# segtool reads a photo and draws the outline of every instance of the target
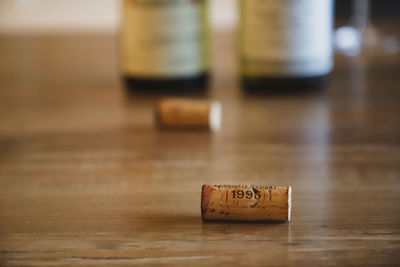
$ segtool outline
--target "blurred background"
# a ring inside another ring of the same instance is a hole
[[[120,0],[0,0],[0,33],[29,33],[33,34],[48,33],[89,32],[116,32],[118,28],[120,13]],[[231,28],[235,25],[237,18],[237,9],[235,0],[210,0],[211,20],[215,29]],[[387,19],[400,20],[400,2],[396,0],[372,0],[370,3],[372,12],[371,17],[375,20]],[[335,0],[336,6],[335,12],[337,19],[347,20],[351,15],[354,3],[350,0]],[[361,0],[361,2],[366,2],[366,0]]]
[[[98,64],[89,66],[92,71],[100,76],[118,78],[118,65],[115,61],[117,54],[115,40],[108,38],[103,39],[99,36],[117,35],[121,16],[121,0],[0,0],[0,37],[6,37],[0,45],[4,64],[0,67],[4,73],[20,70],[28,65],[40,66],[44,72],[54,67],[59,71],[53,73],[54,79],[66,72],[81,78],[91,77],[90,71],[83,75],[83,70],[88,70],[89,65],[84,65],[98,55],[81,47],[94,45],[101,51],[106,52],[103,59],[98,59]],[[381,54],[395,54],[400,52],[400,45],[397,27],[400,17],[400,1],[392,0],[335,0],[336,42],[336,51],[340,51],[349,56],[357,56],[361,51],[360,36],[353,28],[359,28],[363,33],[368,23],[368,40],[364,41],[364,45],[374,47],[369,51],[377,51]],[[238,13],[237,0],[210,0],[209,17],[214,32],[231,32],[237,28]],[[65,56],[69,50],[85,59],[75,68],[66,68],[65,65],[71,65],[73,60]],[[18,48],[15,42],[23,43],[26,48],[19,61],[12,55]],[[45,52],[40,49],[43,38],[50,38],[51,42],[45,44],[47,59],[43,60]],[[25,75],[26,79],[41,76],[40,70],[38,72]],[[225,58],[229,62],[233,62],[234,58]],[[21,36],[33,38],[21,40]],[[52,79],[51,75],[47,75],[46,79]],[[69,38],[74,35],[80,38]],[[219,44],[223,46],[232,44]]]

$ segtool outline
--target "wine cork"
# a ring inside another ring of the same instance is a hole
[[[221,126],[221,104],[217,101],[192,100],[188,99],[168,98],[169,99],[164,99],[159,102],[156,112],[156,117],[157,123],[161,128],[176,129],[207,129],[213,131],[218,131]]]
[[[202,220],[227,220],[250,221],[290,221],[291,211],[291,187],[260,186],[258,185],[203,185],[202,189],[201,204]]]

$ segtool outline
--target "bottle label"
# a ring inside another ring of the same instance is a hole
[[[195,75],[205,71],[208,67],[208,42],[207,38],[208,34],[206,14],[206,0],[125,0],[123,10],[122,45],[122,66],[124,74],[145,77],[178,77]]]
[[[333,6],[332,0],[241,0],[241,60],[242,74],[248,76],[301,77],[310,77],[329,73],[333,66],[332,38],[332,16]]]

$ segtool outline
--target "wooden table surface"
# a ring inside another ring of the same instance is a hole
[[[268,265],[333,265],[400,264],[400,55],[370,56],[352,60],[338,55],[330,84],[324,92],[304,95],[249,95],[241,92],[236,74],[234,38],[228,32],[215,35],[214,76],[209,93],[203,97],[221,100],[223,107],[223,127],[219,133],[158,131],[153,124],[153,107],[159,95],[126,95],[119,82],[115,36],[100,35],[74,36],[1,36],[0,41],[0,266],[111,265]],[[293,210],[291,223],[258,223],[202,222],[200,211],[201,184],[248,184],[289,185],[293,186]]]

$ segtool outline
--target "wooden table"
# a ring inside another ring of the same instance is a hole
[[[221,100],[223,107],[223,127],[219,133],[158,131],[153,124],[153,107],[159,96],[130,96],[123,91],[118,78],[115,36],[1,36],[0,44],[0,266],[109,265],[258,265],[339,265],[400,264],[400,55],[371,56],[353,60],[338,56],[330,85],[321,93],[302,95],[275,95],[256,96],[243,93],[236,78],[235,49],[231,33],[220,33],[215,36],[214,75],[210,92],[205,97]],[[201,185],[208,184],[255,184],[292,185],[294,192],[292,221],[288,223],[271,223],[202,222],[200,214]]]

